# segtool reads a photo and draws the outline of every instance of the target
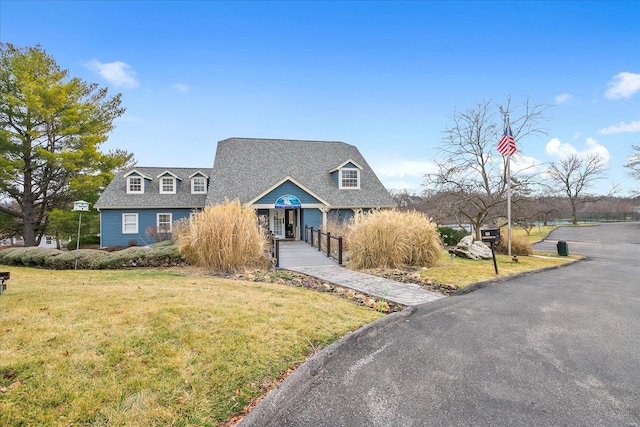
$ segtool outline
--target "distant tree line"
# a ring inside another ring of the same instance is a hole
[[[516,197],[512,203],[512,225],[526,228],[535,225],[549,225],[559,223],[573,223],[571,202],[564,196],[541,196],[530,197]],[[390,192],[400,210],[415,210],[423,213],[434,220],[437,224],[468,228],[470,224],[466,217],[458,212],[449,208],[456,205],[456,194],[431,194],[423,192],[404,190],[391,190]],[[590,196],[577,200],[576,222],[631,221],[640,221],[640,196],[629,197],[603,196],[595,198]],[[504,202],[488,212],[484,226],[491,227],[499,227],[507,223]]]

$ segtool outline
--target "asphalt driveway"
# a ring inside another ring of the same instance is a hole
[[[240,426],[344,426],[533,425],[640,426],[640,223],[622,223],[587,227],[564,227],[557,230],[537,248],[555,252],[557,239],[567,240],[570,253],[584,254],[588,259],[569,266],[522,276],[490,285],[464,295],[446,298],[390,315],[346,337],[309,360],[267,397],[246,417]]]

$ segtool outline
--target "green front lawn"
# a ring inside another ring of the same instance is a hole
[[[126,425],[131,426],[174,425],[212,426],[221,424],[275,384],[284,372],[301,364],[309,355],[346,334],[382,316],[377,312],[329,294],[275,284],[229,280],[172,271],[134,270],[102,271],[58,271],[0,266],[0,270],[12,271],[7,292],[0,296],[0,426]]]

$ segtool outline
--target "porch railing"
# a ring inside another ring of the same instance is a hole
[[[275,268],[279,268],[279,264],[280,254],[279,256],[280,248],[280,240],[275,237],[271,232],[269,238],[269,252],[271,267]]]
[[[320,229],[315,229],[312,227],[305,225],[305,242],[308,242],[312,246],[325,253],[327,257],[331,257],[337,261],[341,266],[343,263],[343,240],[342,236],[332,236],[330,232],[324,232]]]

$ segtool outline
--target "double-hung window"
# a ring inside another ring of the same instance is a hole
[[[127,193],[143,193],[143,185],[142,178],[139,176],[130,176],[128,177],[127,178]]]
[[[340,183],[339,187],[342,189],[360,189],[360,182],[359,169],[344,168],[340,170]]]
[[[206,193],[206,178],[201,176],[197,176],[192,178],[191,182],[192,186],[192,194],[202,194]]]
[[[172,213],[157,213],[157,231],[160,233],[172,233]]]
[[[162,177],[160,180],[160,193],[167,194],[175,194],[176,192],[175,182],[175,178],[171,177]]]
[[[122,213],[122,234],[138,234],[138,213]]]

